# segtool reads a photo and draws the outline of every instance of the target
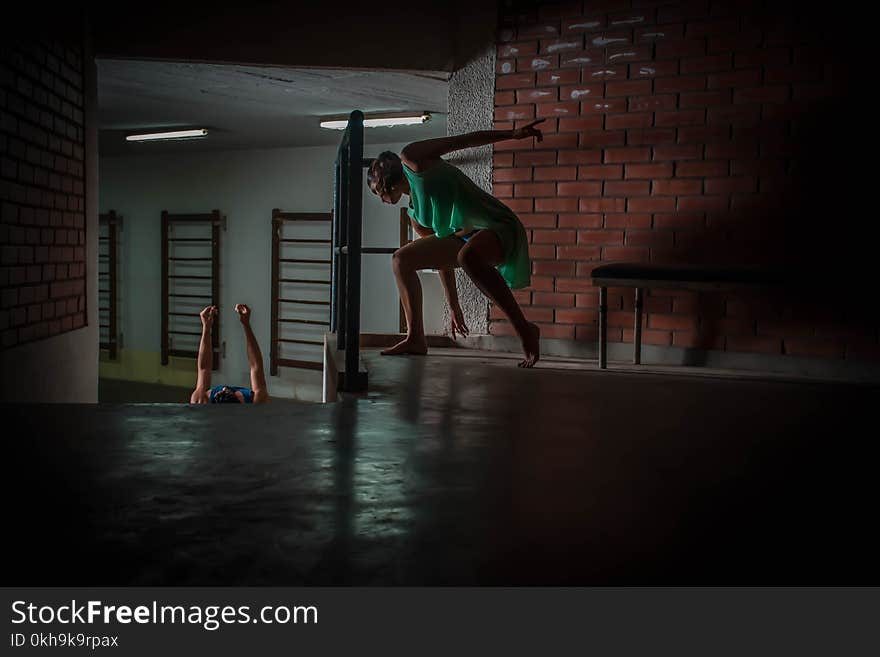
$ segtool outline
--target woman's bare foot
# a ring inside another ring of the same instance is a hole
[[[427,343],[425,337],[415,338],[408,336],[405,339],[393,346],[381,351],[381,355],[401,355],[405,354],[420,355],[425,355],[427,352]]]
[[[540,355],[540,329],[535,323],[528,322],[526,326],[526,332],[525,336],[521,336],[522,344],[525,356],[525,359],[518,364],[518,367],[525,368],[531,368],[538,362]]]

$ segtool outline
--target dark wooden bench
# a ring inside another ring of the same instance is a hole
[[[734,267],[726,266],[716,267],[697,265],[664,265],[640,263],[614,263],[596,267],[591,274],[593,285],[599,287],[599,368],[607,368],[607,287],[635,287],[634,348],[633,364],[641,364],[641,328],[643,308],[643,290],[652,288],[671,289],[684,289],[697,291],[753,288],[782,285],[784,281],[782,272],[764,267]]]

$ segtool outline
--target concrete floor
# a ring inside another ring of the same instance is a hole
[[[366,397],[333,404],[285,403],[259,407],[162,405],[6,406],[3,414],[18,433],[6,435],[5,585],[237,585],[586,584],[759,585],[880,584],[875,533],[878,387],[558,369],[518,370],[509,360],[442,355],[390,359],[366,353],[372,388]]]

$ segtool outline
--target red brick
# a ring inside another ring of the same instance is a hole
[[[563,86],[560,90],[560,99],[564,101],[582,101],[586,102],[594,98],[603,98],[603,85],[599,83],[585,84],[579,84]]]
[[[526,228],[556,228],[556,214],[545,214],[523,213],[517,216]]]
[[[535,292],[533,303],[538,306],[569,307],[574,307],[574,294],[569,293],[551,292]],[[552,318],[549,318],[545,321],[552,321]]]
[[[685,110],[683,111],[669,111],[671,112],[661,111],[657,112],[655,116],[655,125],[659,127],[668,126],[686,126],[701,125],[705,123],[705,118],[706,114],[704,110]]]
[[[539,151],[535,152],[521,152],[515,154],[516,167],[526,166],[545,165],[552,165],[556,164],[556,160],[557,154],[552,151]],[[514,154],[510,154],[510,158],[514,158]]]
[[[499,45],[497,49],[497,58],[507,58],[537,54],[537,41],[522,41],[524,42],[508,43],[503,45]]]
[[[637,247],[669,247],[673,246],[673,233],[670,231],[627,231],[625,235],[625,245]]]
[[[702,145],[677,145],[675,146],[658,146],[653,148],[653,161],[659,161],[694,159],[700,159],[702,156]]]
[[[624,177],[627,179],[650,179],[667,178],[672,176],[673,166],[671,163],[663,163],[659,164],[625,164]]]
[[[603,54],[601,50],[585,50],[578,52],[574,52],[562,53],[559,57],[559,64],[561,68],[572,67],[580,68],[586,65],[593,64],[603,61]]]
[[[605,97],[626,96],[638,96],[650,94],[652,90],[652,80],[637,80],[634,81],[607,82],[605,86]]]
[[[622,245],[624,238],[624,232],[612,230],[588,230],[584,231],[578,231],[577,240],[579,245]]]
[[[651,214],[637,214],[633,213],[621,214],[616,214],[610,213],[605,215],[605,228],[650,228],[652,224]]]
[[[556,53],[577,50],[582,50],[584,46],[584,39],[579,35],[570,35],[567,37],[552,39],[542,39],[540,42],[540,51],[542,54],[551,55]]]
[[[601,182],[560,182],[557,186],[557,192],[559,196],[598,196],[602,194]]]
[[[507,121],[519,119],[527,120],[535,118],[535,105],[517,105],[513,106],[495,108],[495,120]]]
[[[594,291],[595,287],[592,285],[592,281],[588,278],[556,278],[556,290],[563,292],[579,292],[584,293]]]
[[[518,57],[516,61],[516,71],[543,71],[547,69],[555,69],[559,68],[559,55],[537,55],[530,57]]]
[[[508,199],[513,197],[513,184],[507,184],[495,183],[492,188],[493,195],[500,199]]]
[[[660,212],[669,212],[675,209],[675,198],[671,197],[652,197],[648,198],[629,198],[627,204],[627,210],[633,212],[649,212],[653,213]]]
[[[514,105],[516,101],[515,93],[512,91],[507,92],[496,92],[494,99],[495,106]]]
[[[524,40],[530,38],[545,38],[558,35],[560,32],[559,21],[545,21],[540,23],[531,25],[521,26],[517,27],[517,37]]]
[[[722,91],[695,92],[687,93],[681,93],[679,106],[683,108],[706,107],[729,104],[730,102],[730,94],[728,90]]]
[[[629,99],[629,112],[635,112],[666,110],[672,110],[677,109],[677,97],[673,94],[661,94],[659,95],[650,95],[633,97]]]
[[[693,57],[705,55],[706,49],[706,39],[685,39],[678,41],[658,41],[655,50],[657,60],[670,59],[679,59],[685,57]]]
[[[575,308],[598,308],[599,302],[598,296],[599,296],[598,288],[592,286],[581,293],[575,294]]]
[[[567,167],[537,167],[534,172],[534,179],[537,181],[544,181],[551,180],[556,181],[575,180],[577,177],[577,166],[569,166]]]
[[[622,45],[622,46],[607,47],[606,63],[618,65],[632,62],[645,61],[649,61],[653,60],[653,47],[650,45]]]
[[[650,161],[651,157],[651,149],[648,147],[629,147],[631,148],[610,149],[606,149],[604,153],[604,163],[609,164]],[[618,168],[618,175],[615,177],[620,177],[620,168]]]
[[[644,128],[649,127],[653,124],[653,115],[649,112],[642,113],[633,113],[617,115],[606,115],[606,128],[611,129]]]
[[[583,180],[599,180],[618,179],[622,178],[623,166],[619,165],[600,165],[596,166],[588,165],[578,167],[578,179]]]
[[[630,64],[628,67],[628,77],[631,79],[639,79],[646,78],[650,79],[677,76],[679,75],[679,64],[678,60],[669,60],[665,61],[654,61],[636,64]],[[656,84],[655,91],[657,91]]]
[[[555,88],[543,88],[539,89],[516,90],[516,100],[517,104],[555,102],[559,100],[559,90]]]
[[[534,201],[531,199],[511,199],[509,200],[505,200],[504,204],[515,213],[526,212],[526,213],[534,211]]]
[[[528,248],[530,258],[535,260],[540,259],[551,260],[556,258],[555,245],[550,245],[530,244]]]
[[[728,196],[712,196],[702,195],[704,196],[678,197],[677,210],[688,212],[708,212],[728,209]]]
[[[608,260],[626,261],[645,262],[649,262],[649,249],[638,247],[612,247],[603,247],[603,259]]]
[[[742,193],[754,192],[757,191],[756,179],[751,177],[735,178],[726,177],[728,178],[707,178],[705,181],[705,190],[706,194],[724,194],[737,192]]]
[[[652,189],[652,194],[657,195],[694,195],[703,193],[703,184],[702,180],[659,180],[653,182]]]
[[[542,71],[537,74],[537,86],[558,86],[570,84],[576,84],[580,82],[580,72],[576,69],[562,69],[551,71]]]
[[[602,214],[595,214],[579,213],[577,214],[562,214],[558,215],[559,221],[559,227],[574,228],[601,228],[603,224]]]
[[[627,144],[632,146],[637,145],[649,145],[654,146],[665,143],[674,143],[676,137],[674,128],[652,128],[650,129],[643,129],[627,130]]]
[[[647,181],[606,181],[604,184],[604,194],[607,196],[638,196],[643,195],[647,196],[650,192],[650,183]]]
[[[736,88],[755,87],[759,85],[761,80],[761,69],[752,69],[750,70],[741,70],[725,73],[713,74],[708,76],[708,89],[714,89],[732,87]]]
[[[531,279],[529,289],[543,291],[553,291],[555,278],[551,276],[532,276]]]
[[[536,212],[573,212],[577,210],[578,202],[578,198],[539,198],[534,200]]]
[[[532,73],[521,74],[521,73],[506,75],[497,75],[495,84],[496,88],[501,90],[510,89],[526,88],[535,86],[535,75]]]
[[[734,65],[736,69],[745,68],[751,68],[765,66],[775,67],[788,65],[791,61],[791,52],[790,48],[784,47],[778,48],[763,48],[747,52],[736,52],[734,59]]]
[[[575,102],[562,102],[558,103],[543,103],[536,105],[536,116],[539,118],[544,117],[577,116],[579,113],[579,103]]]
[[[677,331],[677,330],[688,331],[696,330],[696,318],[677,315],[650,314],[648,326],[654,329]]]
[[[683,75],[693,73],[705,73],[729,70],[731,67],[731,62],[732,58],[730,53],[722,53],[715,55],[710,55],[705,57],[701,57],[684,59],[680,60],[680,70]]]
[[[697,149],[701,150],[703,145],[711,142],[728,141],[730,129],[728,125],[714,125],[705,127],[685,127],[679,128],[679,133],[678,140],[679,144],[698,144]]]
[[[516,72],[517,68],[516,65],[516,61],[511,59],[500,59],[496,61],[495,70],[496,74],[508,74]]]
[[[738,89],[734,90],[733,102],[737,104],[742,103],[782,103],[790,99],[790,91],[788,86],[766,86],[747,89]]]
[[[573,276],[575,273],[575,267],[573,262],[548,261],[540,260],[532,261],[532,273],[538,275],[563,276]]]
[[[687,33],[688,37],[703,37],[711,35],[724,34],[731,34],[739,31],[740,27],[740,22],[737,17],[732,19],[689,22],[687,25]]]
[[[543,183],[516,183],[513,194],[517,197],[547,197],[556,195],[556,184],[548,181]]]
[[[534,230],[532,234],[532,242],[538,244],[572,244],[576,243],[576,232],[573,230]]]
[[[614,131],[582,133],[579,134],[579,146],[582,148],[597,148],[611,146],[621,146],[625,144],[626,138],[626,130],[616,130]]]
[[[588,17],[584,16],[563,18],[562,23],[562,29],[563,33],[576,32],[591,32],[604,30],[607,26],[607,17],[603,15],[592,15]],[[591,11],[597,11],[599,10],[593,9],[591,4]]]
[[[600,98],[583,101],[580,105],[582,113],[588,114],[597,113],[622,113],[627,111],[627,102],[626,98],[608,99]]]
[[[598,115],[581,118],[559,118],[559,132],[572,132],[597,131],[602,129],[602,116]]]
[[[579,198],[578,208],[579,212],[586,213],[613,212],[626,212],[626,199],[618,198]]]
[[[496,182],[515,182],[530,181],[532,178],[532,168],[515,168],[511,169],[493,169],[493,180]]]
[[[563,324],[592,324],[598,322],[598,310],[574,310],[560,309],[555,312],[556,322]]]
[[[600,248],[596,246],[586,246],[578,245],[576,246],[560,246],[557,250],[557,258],[560,260],[579,260],[579,261],[600,259]]]
[[[717,161],[683,162],[676,164],[675,173],[676,177],[693,177],[726,176],[728,173],[728,161],[717,160]]]
[[[601,162],[602,151],[598,149],[593,150],[578,150],[560,151],[558,155],[558,164],[597,164]]]
[[[658,94],[671,93],[678,93],[686,91],[690,91],[705,90],[707,82],[707,77],[703,75],[696,76],[661,78],[656,79],[654,83],[654,93]]]

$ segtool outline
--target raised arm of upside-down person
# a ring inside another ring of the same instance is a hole
[[[251,388],[254,394],[253,404],[269,402],[268,390],[263,367],[263,358],[256,338],[250,325],[251,310],[246,304],[237,304],[234,309],[238,313],[245,334],[247,355],[250,369]]]
[[[208,306],[199,313],[202,324],[202,330],[197,363],[197,382],[190,400],[190,404],[204,404],[209,403],[209,393],[211,385],[211,374],[213,366],[213,356],[212,331],[213,323],[217,316],[218,310],[216,306]]]
[[[479,147],[501,141],[534,137],[540,142],[542,138],[542,132],[535,126],[546,119],[539,119],[519,128],[511,130],[494,130],[478,131],[455,136],[451,136],[414,142],[406,146],[401,152],[401,159],[412,170],[418,172],[429,167],[443,156],[448,153],[468,148]]]

